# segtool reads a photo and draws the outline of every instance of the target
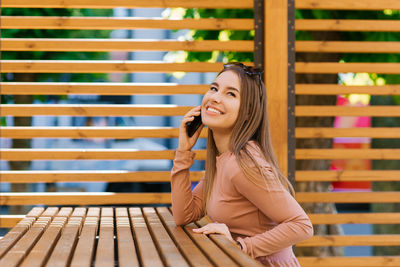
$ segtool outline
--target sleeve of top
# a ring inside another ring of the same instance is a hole
[[[302,208],[292,196],[276,179],[270,168],[265,169],[267,178],[264,188],[256,185],[252,182],[240,171],[232,177],[232,182],[238,192],[251,202],[267,217],[277,224],[274,228],[251,237],[242,238],[238,238],[244,252],[254,258],[271,254],[309,238],[313,235],[313,227],[310,220]]]
[[[173,167],[171,171],[171,187],[172,207],[172,211],[175,222],[178,225],[184,225],[200,219],[204,216],[203,200],[202,195],[204,179],[199,182],[192,192],[191,187],[190,174],[189,169],[193,164],[195,153],[191,151],[176,151]]]

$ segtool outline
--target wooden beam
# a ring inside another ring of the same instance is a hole
[[[336,235],[318,236],[314,236],[311,238],[296,244],[296,246],[301,247],[331,246],[400,246],[400,235],[396,234],[390,235],[389,234],[385,235],[343,235],[342,236]]]
[[[370,63],[372,62],[364,63],[340,63],[332,62],[334,63],[326,62],[296,62],[296,73],[311,73],[328,74],[345,73],[350,72],[354,73],[361,72],[375,73],[384,74],[400,74],[400,63]]]
[[[296,52],[326,53],[400,53],[400,42],[378,41],[296,41]]]
[[[132,160],[155,159],[173,160],[175,156],[175,150],[159,150],[155,151],[127,149],[0,149],[0,157],[2,160],[17,161],[44,160],[44,159],[51,160]],[[206,156],[206,150],[197,150],[195,160],[205,160]]]
[[[0,127],[0,136],[4,138],[24,139],[35,138],[100,138],[121,139],[144,138],[178,138],[180,129],[171,127],[96,127],[60,127],[62,126],[54,127],[11,127]],[[207,138],[207,130],[205,127],[201,133],[200,138]]]
[[[300,203],[400,203],[400,192],[389,192],[383,192],[300,192],[296,193],[296,200]]]
[[[373,86],[365,86],[351,85],[351,86],[335,84],[296,84],[296,95],[327,95],[350,94],[358,94],[381,95],[400,95],[400,85],[395,85]]]
[[[75,171],[63,170],[65,171],[0,171],[1,183],[38,183],[43,182],[47,183],[66,182],[170,182],[170,171],[123,171],[105,170],[87,171],[83,170]],[[195,182],[200,180],[204,175],[204,171],[192,171],[190,177],[191,181]]]
[[[62,82],[0,82],[1,91],[0,92],[1,95],[67,95],[71,94],[88,95],[128,95],[167,95],[190,94],[203,94],[209,89],[209,85],[205,84],[186,84],[164,83],[123,83],[101,82],[88,83],[82,82],[78,83]]]
[[[247,19],[180,19],[175,20],[159,18],[149,18],[145,19],[141,18],[117,17],[57,17],[27,16],[0,16],[2,29],[42,29],[75,30],[105,30],[128,29],[167,29],[171,30],[190,29],[213,30],[220,30],[224,29],[237,30],[253,30],[253,19]]]
[[[288,15],[288,7],[287,0],[280,1],[265,1],[264,5],[265,11],[265,24],[264,28],[265,32],[264,38],[265,50],[265,81],[267,92],[269,120],[273,146],[279,163],[284,175],[288,175],[288,145],[287,141],[288,135],[288,113],[287,109],[288,101]]]
[[[360,159],[383,160],[400,160],[400,149],[296,149],[296,159],[300,160],[323,159],[331,160],[332,159]]]
[[[380,1],[372,0],[354,0],[350,1],[346,0],[296,0],[296,9],[320,9],[325,10],[323,9],[330,10],[383,10],[387,9],[400,10],[400,2],[396,0],[378,0]]]
[[[105,0],[32,0],[28,1],[24,0],[2,0],[0,6],[1,7],[35,8],[75,8],[106,9],[122,7],[129,8],[171,8],[175,7],[190,8],[207,8],[211,9],[216,8],[233,9],[231,8],[249,9],[253,8],[253,0],[243,0],[239,1],[235,0],[226,0],[222,1],[206,0],[199,1],[197,0],[170,0],[166,1],[162,0],[115,0],[111,1]]]
[[[363,106],[359,107],[355,106],[321,106],[315,105],[311,106],[307,106],[296,106],[296,116],[300,117],[303,116],[312,116],[310,117],[319,116],[329,117],[340,116],[359,116],[382,117],[400,117],[400,106]]]
[[[374,32],[400,32],[400,20],[364,20],[348,19],[344,20],[336,19],[296,19],[296,30],[305,31],[350,31],[355,32],[359,31]]]
[[[296,181],[299,182],[318,181],[322,182],[337,181],[374,181],[378,182],[383,181],[400,181],[400,170],[328,170],[322,171],[314,170],[308,171],[300,170],[296,172]]]
[[[146,61],[108,60],[2,60],[0,63],[0,72],[3,73],[83,73],[110,73],[114,72],[123,73],[141,72],[160,73],[185,72],[219,72],[223,67],[223,63],[196,62],[174,63],[167,63],[160,61]]]
[[[127,204],[131,205],[138,204],[171,204],[171,193],[123,193],[101,192],[96,193],[92,192],[84,193],[79,192],[75,193],[62,192],[64,193],[0,193],[0,204],[3,205],[77,205],[117,205]]]
[[[364,224],[400,224],[400,213],[396,212],[388,213],[390,212],[380,212],[378,213],[352,213],[330,214],[308,214],[313,224],[359,224],[357,223]]]
[[[329,267],[345,266],[352,267],[375,267],[380,266],[391,267],[400,266],[400,257],[396,256],[369,256],[353,257],[345,256],[347,257],[337,256],[332,257],[298,257],[299,263],[304,267],[322,267],[320,266]]]
[[[249,52],[253,52],[253,41],[240,40],[224,41],[213,40],[191,41],[159,40],[103,39],[63,39],[25,38],[0,38],[0,44],[2,51],[44,51],[48,52],[61,51],[98,52],[123,51],[178,51],[182,50],[187,51],[213,51],[217,50],[224,51]]]
[[[303,127],[298,127],[295,134],[297,138],[325,138],[348,137],[355,137],[378,138],[400,138],[400,127],[371,127],[349,128],[337,128],[329,127],[325,128]]]
[[[182,116],[192,108],[188,106],[162,105],[144,105],[126,104],[115,105],[111,104],[103,105],[99,104],[83,105],[69,104],[65,105],[55,104],[5,104],[1,106],[0,112],[0,116],[28,116],[41,115],[45,116],[58,115],[85,116]]]

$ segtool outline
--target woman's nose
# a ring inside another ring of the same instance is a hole
[[[221,100],[221,96],[219,92],[212,94],[212,96],[210,97],[213,102],[215,102],[219,103]]]

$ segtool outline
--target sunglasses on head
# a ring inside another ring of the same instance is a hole
[[[229,62],[231,63],[224,64],[224,69],[232,67],[238,67],[242,68],[245,73],[249,76],[252,77],[256,77],[257,75],[261,82],[262,75],[264,71],[260,68],[255,68],[251,66],[247,66],[242,63],[238,62]]]

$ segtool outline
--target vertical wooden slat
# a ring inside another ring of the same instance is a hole
[[[132,234],[131,225],[129,221],[129,217],[128,215],[127,208],[116,208],[116,224],[117,236],[118,258],[118,263],[120,267],[132,267],[139,266],[139,263],[133,238]]]
[[[89,208],[84,223],[80,236],[80,237],[71,262],[71,267],[90,267],[92,263],[94,253],[96,236],[97,234],[98,225],[100,213],[100,208]]]
[[[95,267],[114,267],[114,225],[113,208],[102,208],[101,216],[100,221],[100,228],[99,239],[97,247],[95,262]]]
[[[288,160],[287,156],[288,150],[287,140],[288,136],[288,112],[287,108],[288,102],[287,88],[288,82],[288,31],[287,27],[288,23],[288,11],[287,0],[280,1],[265,1],[265,37],[264,41],[265,45],[265,82],[267,90],[268,106],[268,110],[270,122],[270,128],[273,145],[279,164],[285,176],[288,172]]]
[[[137,250],[139,254],[140,258],[140,262],[142,266],[154,267],[159,266],[164,266],[164,265],[153,242],[152,238],[145,221],[142,212],[140,208],[129,208],[129,212],[132,226],[137,243]]]

